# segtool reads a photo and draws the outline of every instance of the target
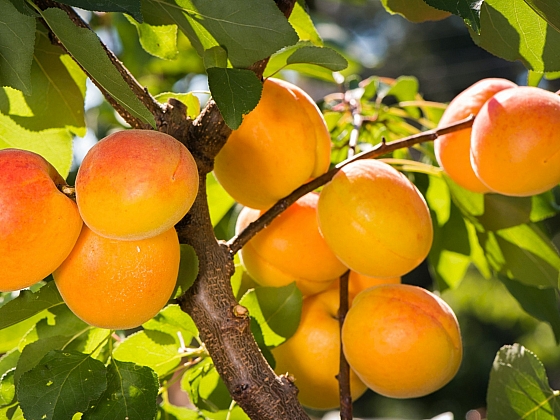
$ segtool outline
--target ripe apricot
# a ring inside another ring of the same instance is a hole
[[[251,208],[266,209],[305,182],[327,171],[330,164],[330,136],[324,118],[313,100],[299,87],[284,81],[269,78],[264,82],[261,100],[255,109],[245,116],[240,127],[233,131],[225,145],[215,159],[214,173],[219,182],[236,201]]]
[[[318,206],[318,216],[320,230],[327,243],[341,261],[352,270],[372,277],[396,277],[404,275],[422,262],[429,252],[433,237],[433,232],[429,210],[424,199],[414,185],[401,173],[387,164],[376,160],[358,160],[343,167],[321,191]]]
[[[253,237],[243,248],[240,255],[241,260],[247,271],[256,282],[262,285],[278,287],[283,286],[295,281],[298,287],[304,295],[313,294],[326,289],[338,277],[347,270],[334,254],[320,234],[316,215],[318,199],[318,193],[309,193],[298,200],[279,216],[268,226]],[[246,207],[240,212],[235,229],[238,233],[253,221],[257,219],[264,211]]]
[[[415,286],[391,284],[373,287],[364,291],[357,295],[346,316],[341,335],[344,354],[350,366],[367,386],[379,394],[394,398],[411,398],[423,396],[435,391],[449,382],[455,375],[459,368],[462,357],[462,345],[459,325],[451,308],[440,298],[424,289]]]
[[[464,188],[474,192],[481,193],[491,192],[489,188],[480,181],[474,172],[470,160],[471,128],[466,129],[440,136],[433,142],[437,161],[451,179]],[[486,101],[500,91],[518,86],[509,80],[496,78],[487,78],[479,81],[463,91],[452,100],[444,112],[437,127],[443,127],[467,117],[472,114],[476,116]]]
[[[0,150],[0,292],[13,291],[28,287],[48,276],[61,264],[71,251],[80,233],[82,222],[76,204],[56,188],[67,184],[56,170],[41,156],[32,152],[14,149]]]
[[[471,161],[476,175],[489,189],[502,194],[516,196],[531,196],[548,190],[560,183],[560,96],[540,88],[523,86],[505,90],[497,93],[483,105],[472,126],[471,151]]]
[[[157,235],[170,229],[188,212],[198,192],[198,173],[196,164],[191,154],[184,145],[169,135],[160,132],[145,130],[124,130],[110,135],[98,142],[86,155],[76,177],[76,198],[81,216],[88,227],[98,234],[112,239],[133,240],[142,239]]]
[[[275,370],[277,374],[283,374],[287,372],[295,378],[295,383],[299,390],[298,398],[303,406],[324,410],[339,407],[339,386],[336,377],[339,370],[340,346],[340,335],[339,322],[337,318],[339,302],[339,295],[337,290],[328,290],[304,299],[300,323],[295,334],[284,343],[271,350],[276,362]],[[351,371],[350,378],[351,395],[354,400],[360,397],[367,388],[358,378],[356,374]]]
[[[107,329],[124,329],[135,328],[155,316],[165,305],[171,296],[177,280],[180,257],[180,247],[176,231],[172,228],[154,237],[141,240],[125,241],[110,239],[96,234],[85,225],[76,244],[66,261],[52,274],[58,289],[67,306],[80,318],[88,324]]]
[[[437,9],[429,5],[423,0],[382,0],[384,7],[392,14],[397,13],[401,15],[411,22],[419,23],[429,21],[438,21],[448,17],[452,14],[446,11]]]

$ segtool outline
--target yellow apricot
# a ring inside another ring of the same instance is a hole
[[[560,96],[540,88],[523,86],[505,90],[497,93],[483,105],[472,126],[471,151],[471,161],[476,175],[489,189],[502,194],[516,196],[530,196],[546,191],[560,183]]]
[[[261,100],[255,109],[245,116],[240,127],[232,132],[227,142],[215,159],[214,173],[219,182],[236,201],[251,208],[266,209],[307,181],[327,171],[330,164],[330,136],[322,114],[312,99],[299,87],[284,81],[269,78],[264,82]]]
[[[295,282],[304,295],[313,294],[326,289],[338,277],[347,270],[330,249],[320,234],[316,215],[318,198],[317,193],[310,193],[299,199],[264,229],[255,235],[242,249],[240,255],[242,263],[252,278],[261,285],[279,287]],[[236,226],[237,234],[258,217],[265,211],[245,207],[239,215]]]
[[[88,227],[98,234],[112,239],[133,240],[142,239],[157,235],[170,229],[188,212],[198,192],[198,173],[196,164],[191,154],[184,145],[169,135],[160,132],[145,130],[124,130],[112,134],[101,140],[88,152],[79,169],[76,179],[76,199],[81,216]]]
[[[295,334],[284,343],[271,350],[276,362],[275,373],[280,374],[290,373],[295,379],[295,383],[299,390],[298,398],[303,406],[323,410],[339,407],[339,385],[336,376],[339,370],[340,346],[340,335],[339,322],[337,318],[339,302],[339,295],[337,290],[328,290],[304,299],[300,323]],[[351,396],[355,400],[360,397],[367,388],[351,370],[350,379]]]
[[[382,3],[388,12],[392,14],[399,14],[411,22],[418,23],[429,21],[438,21],[448,17],[452,14],[446,11],[437,9],[429,5],[423,0],[382,0]]]
[[[413,398],[423,396],[435,391],[447,384],[455,375],[459,368],[462,358],[462,345],[459,325],[451,308],[440,298],[424,289],[409,285],[390,284],[377,286],[366,290],[357,295],[346,316],[342,331],[343,351],[350,366],[367,386],[379,394],[394,398]]]
[[[473,192],[482,193],[490,192],[489,188],[480,181],[474,172],[470,159],[471,127],[441,136],[434,142],[434,148],[437,160],[439,164],[455,183]],[[479,81],[457,95],[450,103],[444,112],[437,127],[443,127],[467,117],[472,114],[476,116],[486,101],[500,91],[518,86],[509,80],[496,78],[487,78]]]
[[[396,277],[404,275],[420,264],[429,252],[433,237],[433,232],[430,214],[424,199],[414,185],[401,173],[387,164],[379,161],[370,159],[355,161],[343,167],[321,191],[318,206],[318,216],[320,230],[328,245],[342,262],[352,270],[373,277]]]
[[[71,251],[80,233],[82,222],[76,204],[56,188],[67,184],[55,168],[39,155],[32,152],[14,149],[5,149],[0,151],[0,292],[19,290],[42,280],[50,274],[61,264]]]
[[[180,257],[180,247],[176,231],[172,228],[154,237],[141,240],[125,241],[111,239],[98,235],[84,225],[76,245],[66,260],[53,274],[58,289],[65,302],[75,315],[88,324],[107,329],[126,329],[138,327],[156,315],[165,305],[171,296],[177,280]]]

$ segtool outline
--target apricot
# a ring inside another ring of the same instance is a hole
[[[346,316],[341,335],[344,354],[349,364],[359,377],[369,388],[382,395],[394,398],[413,398],[423,396],[435,391],[447,384],[455,375],[460,366],[462,358],[462,343],[458,322],[451,308],[440,298],[424,289],[409,285],[390,284],[377,286],[366,290],[357,295]]]
[[[245,116],[240,127],[232,132],[227,142],[216,157],[214,171],[216,177],[223,187],[236,201],[251,208],[266,209],[307,181],[327,171],[330,164],[330,135],[323,116],[314,102],[301,88],[284,81],[269,78],[264,82],[261,100],[255,109]]]
[[[19,290],[42,280],[50,274],[61,264],[71,251],[80,233],[82,222],[76,204],[57,188],[67,184],[54,167],[41,156],[32,152],[14,149],[0,150],[0,292]]]
[[[440,136],[434,142],[434,148],[437,160],[439,164],[454,182],[466,189],[478,193],[487,193],[491,190],[479,180],[472,167],[470,157],[471,128],[466,129]],[[443,127],[463,119],[472,114],[476,116],[486,101],[496,93],[506,89],[510,89],[518,85],[508,80],[497,78],[487,78],[479,81],[463,91],[452,100],[444,112],[437,127]]]
[[[339,407],[339,385],[336,376],[339,370],[340,346],[340,335],[339,322],[337,318],[339,301],[338,290],[328,290],[304,299],[300,323],[295,334],[282,344],[271,351],[276,361],[275,373],[280,374],[288,373],[295,378],[295,383],[299,390],[298,397],[302,405],[311,408],[323,410]],[[350,376],[350,384],[352,399],[356,400],[368,389],[359,379],[355,373],[351,371]]]
[[[429,5],[423,0],[382,0],[382,3],[389,13],[393,14],[397,13],[401,15],[411,22],[418,23],[429,21],[438,21],[448,17],[452,14],[446,11],[437,9]]]
[[[531,196],[548,190],[560,183],[560,97],[554,93],[538,88],[525,86],[505,90],[497,93],[483,105],[472,126],[471,151],[471,161],[476,175],[489,189],[502,194],[514,196]]]
[[[198,192],[198,173],[196,164],[189,150],[181,143],[169,135],[160,132],[144,130],[124,130],[110,135],[98,142],[86,155],[79,169],[76,179],[76,199],[81,216],[88,227],[98,234],[109,238],[127,240],[136,240],[155,236],[171,228],[188,212]]]
[[[349,275],[348,284],[348,293],[352,300],[354,296],[355,296],[360,292],[369,288],[380,285],[387,284],[400,284],[402,280],[401,277],[397,277],[381,278],[368,276],[358,273],[354,271],[350,271]],[[338,278],[337,281],[333,282],[330,287],[338,290],[340,286],[340,282]]]
[[[128,329],[137,327],[152,318],[165,306],[172,294],[177,280],[180,257],[180,247],[176,231],[172,228],[154,237],[141,240],[124,241],[107,238],[96,234],[85,225],[76,244],[69,256],[53,274],[56,285],[64,301],[74,314],[88,324],[102,328],[113,329]]]
[[[240,255],[242,263],[251,277],[260,285],[279,287],[295,282],[304,295],[314,294],[325,289],[347,269],[338,259],[324,240],[319,231],[316,213],[317,212],[318,194],[310,193],[299,199],[264,229],[255,235],[242,249]],[[240,213],[236,226],[237,234],[258,217],[265,211],[245,207]]]
[[[318,217],[320,230],[326,242],[341,261],[352,270],[368,276],[385,278],[402,276],[420,264],[427,255],[432,244],[433,232],[430,214],[424,199],[415,186],[401,173],[387,164],[377,160],[358,160],[343,167],[321,191],[318,206]]]

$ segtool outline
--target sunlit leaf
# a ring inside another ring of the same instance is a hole
[[[179,333],[184,344],[189,344],[193,337],[198,336],[198,330],[191,317],[186,313],[177,305],[168,305],[154,317],[150,320],[143,324],[143,328],[150,330],[160,331],[177,338]],[[181,344],[180,340],[176,341]]]
[[[15,397],[16,393],[16,389],[15,385],[14,380],[15,369],[13,369],[8,371],[2,375],[0,375],[0,407],[11,403]]]
[[[206,181],[208,200],[210,211],[210,215],[213,226],[215,226],[227,213],[235,203],[235,201],[218,182],[212,172],[207,177],[207,183]]]
[[[303,41],[308,41],[317,46],[322,46],[323,42],[312,21],[309,15],[304,8],[305,2],[303,1],[297,1],[295,4],[291,14],[290,13],[289,21],[297,33],[300,40]]]
[[[187,116],[192,119],[196,118],[200,112],[200,102],[199,98],[195,95],[191,93],[183,93],[165,92],[154,96],[159,102],[164,103],[168,101],[168,99],[173,98],[178,100],[187,106]]]
[[[326,47],[308,46],[304,46],[297,49],[287,58],[287,64],[300,64],[304,63],[308,64],[312,64],[326,68],[332,71],[340,71],[344,69],[348,66],[348,63],[344,57],[333,49]]]
[[[558,31],[560,31],[560,2],[557,0],[524,0],[536,13],[544,19],[553,27]]]
[[[179,53],[177,47],[177,25],[152,25],[145,23],[141,23],[129,17],[129,21],[136,27],[138,34],[140,43],[144,50],[153,56],[168,60],[175,59]]]
[[[176,285],[172,296],[176,298],[183,294],[186,290],[192,286],[198,274],[198,259],[193,247],[185,244],[180,245],[181,256],[178,277]]]

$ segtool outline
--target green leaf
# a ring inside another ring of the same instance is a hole
[[[529,86],[538,87],[539,84],[543,78],[544,74],[544,73],[535,72],[530,70],[528,71],[527,80],[527,85]]]
[[[560,4],[558,0],[524,0],[535,12],[549,23],[553,27],[558,31],[560,31]]]
[[[218,182],[213,174],[214,173],[208,173],[206,185],[207,189],[208,202],[210,210],[210,215],[213,227],[217,225],[219,221],[223,218],[235,203],[235,201]]]
[[[16,389],[15,385],[14,380],[15,369],[11,369],[0,376],[0,407],[10,404],[14,400],[16,393]]]
[[[133,24],[136,28],[138,33],[140,44],[145,51],[154,56],[167,60],[174,60],[179,54],[177,46],[177,25],[152,25],[145,23],[140,23],[132,18],[128,18],[129,22]]]
[[[83,420],[121,419],[136,420],[151,419],[155,417],[157,406],[156,401],[159,387],[158,378],[152,369],[130,363],[113,360],[107,367],[107,388],[100,397],[82,416]]]
[[[244,295],[240,301],[240,304],[246,307],[249,311],[250,316],[256,320],[261,328],[261,329],[266,346],[278,346],[294,334],[298,327],[301,315],[301,309],[303,298],[301,293],[294,283],[281,287],[259,287],[251,290]]]
[[[217,372],[211,359],[207,357],[186,371],[181,381],[181,386],[189,395],[192,401],[198,408],[212,412],[216,412],[229,407],[231,403],[231,397],[225,385]]]
[[[31,94],[32,90],[31,83],[31,67],[33,55],[35,35],[36,19],[32,17],[20,13],[10,1],[6,0],[0,0],[0,10],[2,10],[0,17],[0,87],[7,86],[23,91],[27,95]]]
[[[136,96],[117,70],[112,64],[95,33],[89,29],[77,27],[63,10],[50,8],[40,12],[50,28],[77,62],[83,67],[90,77],[98,83],[121,105],[136,118],[155,127],[155,120],[152,114]]]
[[[215,67],[207,69],[208,77],[208,81],[212,95],[226,123],[231,129],[235,129],[239,127],[244,116],[256,107],[260,99],[262,91],[262,84],[253,71],[247,70]]]
[[[560,418],[560,392],[552,390],[549,385],[545,370],[542,364],[534,354],[518,343],[502,347],[497,354],[491,370],[487,396],[487,418],[494,420],[511,420],[515,419],[534,420],[554,420]]]
[[[0,329],[8,327],[31,317],[47,309],[64,304],[63,300],[58,291],[54,282],[49,282],[34,293],[28,290],[23,290],[17,298],[0,307]]]
[[[556,288],[540,288],[526,285],[514,280],[508,278],[504,276],[497,276],[507,288],[511,295],[514,296],[524,310],[532,316],[544,322],[548,322],[551,326],[558,344],[560,344],[560,314],[559,305],[560,303]]]
[[[142,22],[143,19],[141,11],[141,0],[62,0],[59,2],[65,4],[83,9],[92,11],[107,12],[120,12],[129,14],[134,17],[137,21]]]
[[[218,67],[225,68],[227,67],[227,51],[220,46],[215,46],[211,48],[204,51],[203,58],[204,65],[206,69],[214,67]]]
[[[188,408],[176,406],[164,401],[163,403],[158,406],[161,415],[160,419],[171,420],[200,420],[200,418],[198,410],[188,409]]]
[[[13,368],[17,366],[18,361],[21,354],[18,349],[15,349],[0,356],[0,377]]]
[[[483,2],[479,0],[424,0],[427,4],[432,6],[441,10],[445,10],[461,17],[470,28],[475,32],[479,32],[481,24],[480,21],[480,9]]]
[[[113,358],[120,361],[127,362],[131,362],[143,366],[149,367],[153,370],[160,376],[167,374],[179,364],[183,354],[179,352],[179,345],[175,337],[159,331],[152,331],[151,330],[138,332],[127,337],[113,352]]]
[[[192,246],[184,244],[180,244],[181,256],[178,277],[175,289],[172,295],[175,298],[181,296],[186,290],[192,286],[198,274],[198,258]]]
[[[200,101],[198,97],[192,93],[183,93],[165,92],[154,96],[160,103],[164,103],[168,101],[168,99],[173,98],[178,100],[187,106],[187,116],[192,119],[195,119],[200,113]]]
[[[48,311],[43,311],[31,317],[1,330],[0,331],[0,353],[6,352],[15,348],[16,348],[22,339],[33,327],[40,320],[48,316]]]
[[[26,418],[43,419],[48,420],[70,418],[77,412],[84,412],[93,400],[97,399],[107,387],[106,374],[106,368],[101,362],[81,353],[71,352],[51,351],[44,356],[36,367],[22,375],[18,387],[18,398],[24,414]]]
[[[37,12],[25,1],[27,0],[7,0],[10,1],[15,8],[21,13],[28,16],[33,17],[37,17],[39,16]]]
[[[308,41],[317,46],[323,46],[323,41],[316,29],[309,15],[304,8],[306,2],[299,0],[295,4],[289,18],[289,22],[298,34],[300,41]]]
[[[158,331],[162,332],[177,338],[179,333],[181,336],[181,340],[177,340],[177,344],[189,344],[193,337],[198,337],[198,330],[193,320],[188,314],[181,310],[180,305],[169,305],[159,312],[155,317],[143,324],[143,329]]]
[[[185,33],[201,57],[204,51],[218,45],[223,47],[228,53],[228,58],[234,67],[245,68],[257,61],[265,58],[284,47],[296,43],[298,39],[297,34],[272,0],[242,0],[234,2],[224,2],[201,0],[160,0],[145,0],[142,7],[143,13],[149,23],[155,24],[174,23]]]
[[[528,69],[541,73],[560,70],[560,33],[551,26],[540,16],[523,0],[512,0],[508,1],[496,0],[487,0],[482,4],[481,13],[481,27],[479,35],[471,31],[471,36],[476,44],[493,54],[510,61],[520,60]]]
[[[287,62],[288,65],[293,64],[299,64],[304,63],[316,65],[327,68],[332,71],[340,71],[344,69],[348,66],[347,60],[340,54],[331,48],[314,46],[304,46],[297,49],[288,57]]]

